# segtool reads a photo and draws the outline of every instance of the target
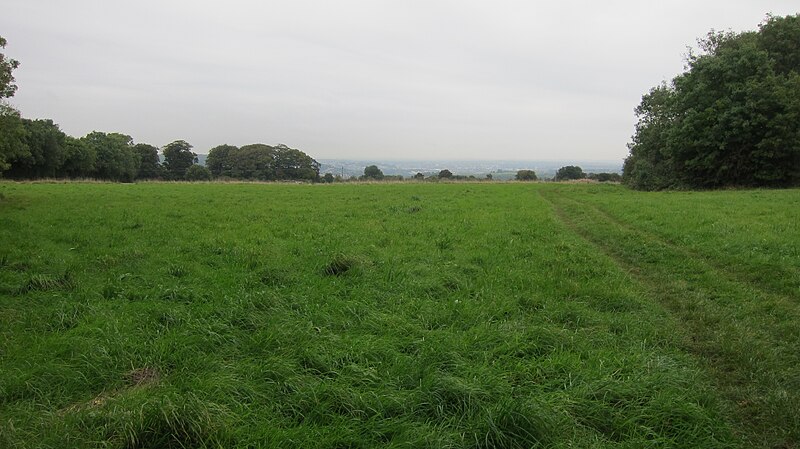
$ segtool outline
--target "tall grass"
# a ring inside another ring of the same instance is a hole
[[[796,441],[797,417],[770,399],[752,405],[759,415],[784,412],[788,419],[781,429],[745,426],[730,385],[719,381],[718,357],[686,344],[694,339],[722,344],[681,311],[675,292],[658,287],[678,282],[670,270],[629,261],[636,240],[625,240],[617,253],[610,234],[594,234],[575,201],[597,208],[606,222],[628,234],[632,225],[702,264],[728,264],[696,240],[685,243],[660,226],[645,227],[624,214],[660,208],[631,199],[637,195],[620,188],[515,184],[269,185],[255,184],[4,184],[0,215],[0,323],[0,447],[510,447],[726,447]],[[790,391],[793,367],[773,364],[791,350],[792,339],[759,340],[759,354],[773,353],[763,365],[745,367],[772,381],[768,394]],[[730,284],[726,300],[763,315],[743,284]],[[717,243],[735,245],[758,236],[738,228]],[[786,282],[764,280],[764,295],[788,295]],[[728,314],[707,315],[732,335],[738,324]],[[665,194],[663,214],[693,207]],[[793,331],[788,322],[772,319],[773,335]],[[687,279],[686,289],[707,287],[705,279]],[[763,192],[795,199],[798,192]],[[744,349],[733,344],[720,354]],[[726,192],[732,199],[748,193]],[[678,226],[665,217],[664,227]]]

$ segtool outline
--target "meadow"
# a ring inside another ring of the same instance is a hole
[[[0,183],[0,448],[151,448],[250,447],[357,448],[704,447],[798,447],[800,436],[800,190],[637,193],[616,185],[512,183],[368,184],[313,185],[182,183]]]

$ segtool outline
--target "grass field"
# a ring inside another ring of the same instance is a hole
[[[0,448],[306,447],[311,448],[427,447],[435,448],[636,447],[798,447],[800,436],[800,190],[642,193],[616,186],[502,183],[295,185],[223,184],[0,184]]]

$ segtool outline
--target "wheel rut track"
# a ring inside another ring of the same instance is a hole
[[[712,381],[725,400],[725,406],[733,420],[732,427],[746,447],[796,448],[800,439],[800,394],[793,392],[800,389],[800,335],[796,324],[787,334],[787,324],[800,323],[800,312],[791,298],[767,291],[728,272],[703,257],[618,220],[603,211],[554,191],[537,192],[567,229],[609,258],[623,271],[644,288],[650,298],[665,307],[687,330],[683,343],[684,349],[695,355],[711,376]],[[749,301],[740,301],[744,294]]]

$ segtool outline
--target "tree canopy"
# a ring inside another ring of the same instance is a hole
[[[594,180],[600,182],[622,182],[622,176],[617,173],[602,172],[600,173],[589,173],[587,176],[588,179]]]
[[[378,166],[374,165],[369,166],[365,167],[363,178],[368,179],[380,180],[384,178],[384,174]]]
[[[212,179],[212,175],[210,171],[207,167],[195,164],[193,164],[188,168],[186,172],[185,179],[189,181],[209,181]]]
[[[11,161],[25,156],[27,149],[24,142],[25,132],[20,113],[2,100],[13,96],[17,88],[14,83],[13,70],[19,66],[19,62],[7,57],[0,51],[0,175],[11,167]],[[0,49],[5,48],[6,40],[0,35]]]
[[[586,177],[586,176],[581,167],[577,166],[565,166],[560,168],[559,168],[555,175],[555,180],[558,181],[569,180],[582,179]]]
[[[134,180],[138,172],[141,161],[133,148],[133,140],[130,136],[119,133],[107,133],[95,131],[82,138],[88,147],[94,150],[96,157],[94,177],[117,181],[130,182]]]
[[[191,151],[193,147],[187,142],[183,140],[176,140],[163,147],[164,161],[164,167],[169,179],[177,180],[181,180],[185,178],[187,170],[194,164],[198,162],[197,155]]]
[[[211,149],[206,160],[207,167],[214,176],[267,181],[272,180],[318,180],[320,164],[305,153],[282,144],[274,146],[259,143],[238,147],[230,145],[221,145]]]
[[[5,57],[4,53],[0,52],[0,99],[5,98],[10,98],[15,94],[17,87],[14,83],[13,70],[19,66],[19,62],[13,59]],[[0,49],[5,48],[7,41],[0,35]]]
[[[739,33],[713,31],[699,41],[699,53],[689,53],[686,71],[672,80],[652,89],[635,110],[638,120],[623,171],[623,182],[635,188],[651,190],[669,188],[716,188],[728,186],[785,186],[800,185],[800,15],[782,17],[770,17],[755,31]]]
[[[177,140],[163,147],[164,161],[160,164],[158,147],[143,143],[135,144],[130,136],[120,133],[107,133],[95,131],[79,139],[68,136],[51,120],[28,120],[2,99],[14,96],[16,89],[12,72],[20,64],[0,53],[0,175],[18,179],[31,179],[44,177],[95,178],[127,182],[137,179],[208,180],[213,175],[247,179],[276,180],[290,179],[315,181],[319,179],[319,163],[301,151],[282,144],[272,147],[261,143],[239,147],[224,145],[213,148],[208,157],[208,168],[197,166],[198,159],[190,144],[183,140]],[[6,40],[0,36],[0,50],[6,46]]]
[[[536,181],[538,178],[534,170],[518,170],[515,176],[515,179],[521,181]]]
[[[133,150],[138,154],[140,161],[139,169],[136,178],[139,179],[157,179],[162,177],[162,167],[160,166],[159,149],[155,146],[144,143],[138,143],[133,146]]]

